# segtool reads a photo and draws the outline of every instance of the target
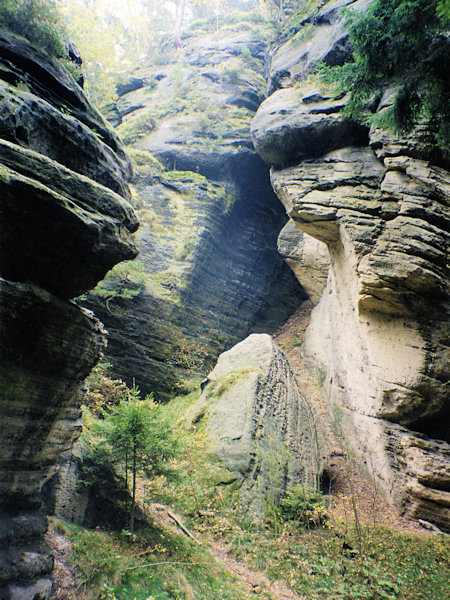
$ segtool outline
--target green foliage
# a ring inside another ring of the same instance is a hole
[[[437,7],[437,13],[439,17],[443,20],[449,20],[450,18],[450,0],[440,0]]]
[[[375,118],[381,123],[401,133],[410,130],[417,121],[424,118],[428,120],[438,143],[443,147],[450,148],[450,90],[448,74],[450,70],[450,55],[448,42],[445,33],[448,21],[447,3],[441,3],[436,0],[374,0],[364,14],[347,13],[347,24],[353,48],[354,62],[332,68],[322,66],[321,73],[325,82],[337,81],[341,90],[351,92],[351,98],[345,110],[346,117],[357,117],[361,115],[369,99],[386,87],[397,87],[398,91],[392,107]]]
[[[126,457],[136,462],[135,470],[151,477],[164,473],[170,473],[169,462],[177,453],[179,449],[179,444],[177,438],[171,434],[170,426],[166,419],[162,418],[157,404],[153,400],[152,393],[141,401],[139,389],[135,386],[109,412],[103,411],[103,419],[100,423],[100,430],[104,437],[104,442],[110,447],[113,458],[124,466]]]
[[[119,534],[100,530],[91,530],[51,518],[51,526],[53,530],[68,537],[72,544],[73,549],[70,561],[79,573],[78,594],[86,600],[249,600],[255,596],[247,592],[243,584],[224,570],[221,564],[215,560],[207,550],[199,547],[180,533],[176,534],[169,528],[165,529],[149,526],[137,535],[131,535],[126,530]]]
[[[109,271],[107,275],[90,293],[105,299],[108,301],[114,298],[130,299],[138,295],[143,289],[148,278],[143,263],[134,259],[133,261],[124,261],[116,265]]]
[[[105,410],[100,408],[100,413],[103,418],[99,420],[94,420],[91,415],[87,415],[90,431],[94,433],[97,437],[91,458],[94,463],[101,466],[107,463],[115,465],[123,470],[125,474],[126,488],[131,474],[131,482],[132,500],[129,512],[130,527],[133,531],[136,499],[136,478],[140,474],[150,478],[163,474],[167,476],[174,474],[170,462],[181,449],[179,439],[171,431],[170,423],[162,416],[158,406],[153,400],[152,394],[141,400],[139,390],[135,385],[120,399],[119,403]]]
[[[285,497],[280,501],[280,511],[284,519],[294,521],[310,528],[324,525],[328,520],[328,516],[324,497],[321,491],[302,485],[297,485],[287,492]]]
[[[231,548],[243,558],[254,568],[264,570],[271,580],[283,580],[301,596],[313,600],[402,600],[441,600],[447,593],[450,541],[443,535],[426,538],[420,535],[396,531],[386,528],[372,527],[365,529],[365,556],[357,556],[345,552],[342,539],[330,530],[305,531],[293,529],[286,535],[281,536],[249,528],[244,530],[234,526],[227,536]],[[347,542],[350,547],[355,544],[355,531],[348,532]]]
[[[56,57],[63,57],[65,53],[65,48],[62,40],[65,34],[56,0],[2,0],[0,7],[0,26],[27,39],[33,44],[37,46],[50,55]]]

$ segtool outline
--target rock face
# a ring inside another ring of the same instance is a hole
[[[99,315],[110,333],[107,360],[114,365],[113,373],[131,383],[133,376],[144,393],[154,391],[159,400],[186,389],[190,377],[204,378],[221,351],[254,332],[271,332],[276,330],[298,306],[306,295],[277,252],[277,236],[286,221],[285,211],[271,188],[266,166],[254,152],[250,136],[250,123],[263,94],[264,28],[244,22],[214,33],[195,32],[184,40],[184,46],[176,57],[172,49],[166,49],[156,65],[150,64],[139,69],[119,90],[122,95],[117,103],[118,131],[128,143],[135,163],[134,196],[141,224],[137,240],[143,269],[140,293],[130,300],[116,296],[108,299],[91,294],[86,305]],[[117,289],[127,281],[119,276],[111,283]]]
[[[290,220],[281,231],[278,238],[278,250],[292,270],[306,292],[315,305],[318,303],[326,286],[330,261],[329,253],[326,244],[311,236],[303,232],[296,227],[294,221]]]
[[[80,391],[82,382],[99,359],[105,346],[105,333],[100,322],[91,313],[66,300],[94,286],[116,262],[137,255],[131,234],[137,227],[137,220],[126,200],[129,196],[127,180],[131,173],[125,151],[101,117],[89,104],[78,87],[64,69],[23,40],[0,31],[0,205],[2,224],[0,276],[1,370],[0,513],[0,598],[47,598],[51,592],[53,560],[42,540],[47,526],[40,510],[40,489],[63,451],[68,450],[80,433]]]
[[[335,99],[323,85],[311,79],[277,91],[261,105],[252,125],[256,149],[273,167],[271,177],[274,188],[298,229],[327,245],[331,263],[327,285],[307,330],[304,351],[327,367],[326,397],[363,469],[394,504],[406,515],[431,521],[447,531],[450,527],[450,494],[448,428],[448,387],[448,267],[446,263],[449,225],[448,197],[450,181],[448,156],[433,144],[424,124],[404,138],[376,128],[364,131],[359,124],[344,121],[339,112],[346,98]],[[302,252],[301,243],[295,251],[282,232],[280,244],[301,281],[308,255],[295,259]],[[286,49],[286,70],[302,79],[303,65],[294,70],[291,56]],[[376,110],[385,111],[393,95],[387,92]],[[330,15],[338,5],[361,3],[337,2],[326,5]],[[283,45],[276,50],[277,65],[283,64]],[[324,21],[320,15],[311,15],[320,31]],[[307,41],[297,54],[307,50]],[[292,77],[282,84],[292,84]]]
[[[243,509],[251,516],[262,517],[266,515],[266,501],[277,502],[292,485],[301,483],[312,487],[320,475],[323,456],[323,446],[310,408],[298,388],[295,378],[283,353],[268,334],[253,334],[229,350],[221,354],[215,367],[208,375],[208,383],[202,395],[192,410],[192,421],[201,425],[206,435],[209,449],[224,470],[222,483],[233,484],[238,490]]]

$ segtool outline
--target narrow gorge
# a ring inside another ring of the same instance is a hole
[[[284,497],[296,486],[325,490],[333,458],[346,455],[376,493],[402,518],[442,532],[450,533],[450,496],[448,270],[450,155],[425,119],[406,132],[394,133],[382,121],[347,117],[350,94],[325,81],[317,70],[353,62],[345,8],[364,15],[370,0],[278,2],[282,23],[277,29],[256,11],[241,11],[192,22],[178,45],[167,36],[155,52],[121,75],[115,99],[101,115],[62,64],[20,37],[0,28],[1,345],[0,532],[0,600],[46,600],[54,593],[52,553],[43,539],[48,528],[46,511],[82,525],[90,493],[81,468],[89,450],[76,442],[81,433],[81,405],[86,404],[86,379],[98,363],[115,379],[166,406],[174,403],[175,426],[189,431],[201,454],[211,456],[207,474],[216,489],[236,491],[241,513],[256,522],[269,522]],[[289,359],[304,365],[315,390],[297,378],[283,351],[281,330],[301,317],[304,326],[294,332]],[[384,86],[365,108],[381,118],[394,105],[397,88]],[[448,50],[448,35],[438,40]]]

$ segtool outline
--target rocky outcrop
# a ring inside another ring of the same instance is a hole
[[[216,485],[224,484],[231,485],[238,491],[243,510],[251,517],[261,518],[266,515],[267,502],[277,503],[289,488],[302,483],[307,486],[315,486],[319,478],[326,450],[311,409],[299,390],[295,378],[283,353],[268,334],[253,334],[220,356],[216,365],[206,378],[208,382],[199,401],[191,408],[190,418],[206,436],[208,450],[222,468],[222,481],[216,481]]]
[[[446,263],[449,224],[448,195],[450,178],[448,156],[435,145],[424,123],[407,136],[399,137],[386,130],[366,128],[343,119],[340,112],[346,98],[335,98],[321,83],[310,80],[277,91],[260,107],[252,127],[256,149],[272,166],[271,183],[298,229],[327,245],[331,263],[326,289],[313,313],[305,338],[304,351],[328,369],[324,393],[348,443],[355,451],[361,466],[394,505],[409,516],[432,521],[445,530],[449,529],[450,486],[448,433],[444,424],[448,417],[448,268]],[[391,103],[392,93],[386,93],[377,110],[382,112]],[[303,256],[295,268],[301,277],[309,256]],[[322,17],[318,13],[310,18],[322,28]],[[343,2],[326,5],[331,14]],[[297,262],[291,247],[287,250],[292,265]],[[277,62],[282,63],[283,49],[277,49]],[[299,64],[297,80],[307,74]],[[286,71],[291,63],[291,55],[286,51]],[[307,51],[307,41],[297,55]],[[292,84],[293,78],[283,81],[283,85]]]
[[[186,36],[182,50],[165,49],[157,64],[144,65],[120,87],[118,131],[128,143],[135,163],[134,198],[141,221],[138,242],[143,270],[140,293],[129,299],[112,294],[101,297],[91,294],[87,304],[104,322],[110,334],[107,360],[114,365],[113,373],[131,383],[133,376],[144,393],[153,391],[160,400],[187,388],[192,377],[203,378],[221,352],[253,332],[275,331],[296,308],[306,295],[277,252],[277,234],[286,221],[285,211],[271,188],[266,166],[254,152],[250,136],[250,123],[263,94],[264,37],[268,35],[260,25],[241,23],[212,34],[199,32]],[[119,276],[111,284],[117,289],[127,281]]]
[[[280,88],[289,88],[298,81],[304,80],[310,73],[314,72],[316,65],[322,62],[330,66],[341,65],[351,59],[351,50],[348,38],[348,34],[342,22],[341,9],[347,7],[356,12],[363,11],[369,4],[371,0],[341,0],[328,2],[328,0],[314,0],[299,6],[296,2],[285,2],[291,11],[288,33],[278,43],[273,46],[268,58],[267,73],[269,94]]]
[[[321,298],[327,282],[330,259],[328,250],[326,244],[298,229],[295,225],[294,221],[290,220],[281,231],[278,237],[278,250],[292,270],[313,303],[317,304]]]
[[[40,511],[40,489],[46,478],[50,476],[62,452],[68,450],[80,433],[80,390],[83,381],[100,357],[105,345],[105,330],[93,314],[66,300],[94,286],[116,262],[137,255],[131,234],[137,229],[137,220],[126,200],[129,196],[127,180],[131,172],[125,151],[99,114],[91,107],[74,81],[58,63],[49,59],[22,39],[0,31],[0,206],[2,223],[0,275],[1,368],[0,519],[0,598],[48,598],[52,588],[51,575],[53,560],[42,539],[47,525]]]

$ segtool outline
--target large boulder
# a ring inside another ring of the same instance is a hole
[[[316,485],[320,475],[326,450],[321,432],[309,405],[299,390],[295,378],[283,353],[268,334],[253,334],[220,356],[216,365],[207,378],[208,382],[199,400],[192,409],[191,418],[205,433],[209,452],[219,463],[223,470],[224,483],[233,483],[238,490],[243,511],[250,516],[261,518],[266,514],[267,502],[275,503],[295,484]]]
[[[331,263],[326,289],[313,313],[305,336],[304,351],[327,369],[325,395],[343,433],[365,472],[403,514],[431,521],[446,530],[450,529],[449,460],[448,430],[445,426],[448,419],[448,313],[449,283],[447,262],[449,221],[448,198],[450,180],[448,154],[437,146],[424,122],[408,135],[400,136],[374,126],[359,138],[342,131],[345,122],[349,132],[361,126],[342,119],[341,110],[346,98],[339,101],[320,90],[305,104],[304,90],[317,84],[310,78],[295,87],[279,90],[263,103],[252,127],[256,147],[266,161],[272,165],[271,180],[291,219],[302,232],[327,245]],[[301,270],[303,257],[299,240],[298,261],[291,243],[286,253],[295,269]],[[391,105],[394,91],[387,91],[377,109],[381,112]],[[296,109],[293,99],[300,91],[303,95]]]
[[[132,235],[137,228],[136,216],[127,201],[130,196],[127,180],[131,174],[131,167],[123,147],[100,115],[89,103],[73,79],[55,60],[49,59],[23,39],[0,30],[0,209],[2,222],[0,280],[1,363],[0,374],[0,412],[2,433],[0,447],[0,599],[37,598],[44,600],[51,594],[53,558],[42,539],[47,526],[40,510],[42,484],[52,475],[61,455],[69,450],[81,431],[80,410],[82,382],[101,356],[106,344],[105,332],[100,322],[89,312],[67,300],[95,285],[115,263],[137,255]]]
[[[268,164],[278,167],[285,167],[296,164],[300,161],[319,156],[342,146],[351,145],[360,146],[367,143],[367,128],[356,122],[343,118],[340,112],[347,102],[348,97],[321,90],[317,85],[309,84],[278,90],[262,103],[252,123],[252,137],[256,150]]]

